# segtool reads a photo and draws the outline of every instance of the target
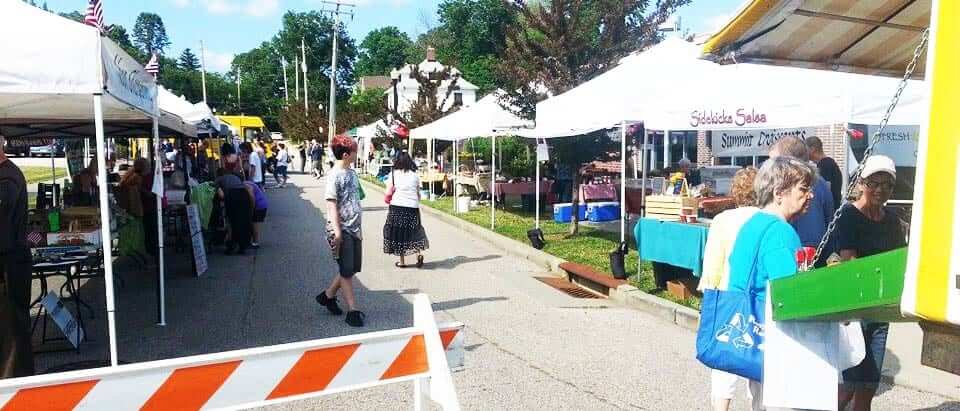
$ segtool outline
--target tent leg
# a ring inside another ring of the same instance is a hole
[[[453,151],[454,155],[453,164],[453,180],[454,206],[455,212],[458,213],[460,212],[459,207],[459,187],[460,187],[458,182],[459,178],[459,167],[458,140],[454,140],[453,145]]]
[[[624,120],[621,125],[621,170],[620,193],[620,239],[621,243],[625,242],[626,236],[626,216],[625,201],[624,201],[626,194],[626,150],[627,128],[626,121]]]
[[[540,199],[541,185],[540,170],[541,166],[539,157],[535,162],[535,228],[540,229]]]
[[[665,171],[670,168],[670,130],[664,130],[664,150],[663,167]]]
[[[491,135],[491,177],[490,196],[491,222],[491,230],[495,230],[495,204],[496,198],[495,194],[496,174],[496,137]]]
[[[101,236],[104,272],[110,360],[111,366],[118,366],[116,328],[113,268],[112,237],[110,226],[110,219],[106,161],[107,153],[104,132],[104,121],[101,94],[94,94],[93,98],[94,108],[94,115],[98,169],[98,184],[101,188],[99,192]]]
[[[162,203],[162,196],[154,193],[156,198],[157,216],[158,256],[159,261],[157,278],[158,286],[158,325],[162,326],[166,326],[165,289],[165,272],[164,231]],[[155,156],[154,159],[154,185],[157,185],[157,179],[159,179],[159,184],[163,185],[162,160],[163,154],[160,149],[160,144],[158,124],[158,118],[159,114],[154,116],[153,125],[153,140]]]

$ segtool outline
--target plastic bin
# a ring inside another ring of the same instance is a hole
[[[620,218],[620,204],[617,202],[596,202],[587,204],[587,219],[592,222],[603,222],[617,220]]]
[[[558,203],[554,205],[554,221],[558,223],[570,223],[572,220],[572,203]],[[578,221],[585,221],[586,219],[587,205],[582,203],[579,206]]]

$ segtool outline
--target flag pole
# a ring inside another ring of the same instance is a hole
[[[300,69],[299,56],[295,55],[295,98],[298,102],[300,98]]]

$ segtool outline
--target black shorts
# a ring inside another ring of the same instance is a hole
[[[264,223],[267,212],[267,209],[256,209],[254,210],[253,221],[255,223]]]
[[[349,233],[344,231],[342,235],[342,240],[339,252],[339,256],[335,256],[337,259],[339,271],[339,275],[344,278],[351,278],[357,273],[361,272],[362,262],[362,240]]]

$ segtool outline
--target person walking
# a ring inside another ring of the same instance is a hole
[[[808,137],[805,141],[807,148],[808,146],[810,160],[816,163],[820,175],[829,185],[830,190],[835,208],[840,207],[843,203],[842,195],[843,175],[838,165],[835,160],[825,155],[822,140],[818,137]]]
[[[254,209],[252,221],[252,240],[251,244],[252,248],[256,249],[260,247],[260,243],[262,232],[262,225],[265,221],[269,203],[264,191],[257,185],[250,180],[244,182],[249,190],[254,194]]]
[[[859,198],[844,206],[835,230],[831,236],[841,261],[848,261],[906,247],[906,234],[903,224],[895,212],[884,204],[891,199],[896,180],[896,168],[893,160],[883,155],[872,155],[866,161],[857,186]],[[865,411],[870,410],[880,382],[889,328],[889,323],[873,322],[862,322],[861,326],[867,354],[860,364],[844,371],[839,394],[839,410],[845,410],[851,404],[854,411]]]
[[[298,156],[300,161],[301,167],[301,174],[305,174],[307,158],[307,148],[305,142],[301,142],[298,146]]]
[[[310,153],[313,170],[313,176],[318,179],[323,177],[323,158],[324,150],[322,146],[315,140],[313,140]]]
[[[737,208],[722,212],[714,218],[710,227],[704,252],[703,269],[698,289],[702,292],[708,289],[727,290],[729,286],[730,267],[729,258],[740,228],[760,210],[756,207],[757,201],[754,185],[757,172],[757,168],[750,167],[739,170],[734,176],[730,192],[736,203]],[[713,369],[711,373],[711,398],[712,406],[715,411],[728,411],[740,377],[724,371]],[[748,398],[752,401],[759,399],[761,394],[756,391],[757,386],[753,386],[754,390],[748,390]],[[754,404],[755,409],[760,404]]]
[[[337,303],[336,296],[341,289],[348,309],[345,321],[348,325],[355,327],[363,327],[365,318],[364,313],[358,310],[355,297],[353,279],[355,275],[361,271],[362,263],[362,230],[361,226],[362,212],[360,201],[361,189],[358,175],[352,167],[357,155],[357,145],[353,140],[345,136],[337,136],[332,143],[331,148],[337,161],[330,172],[325,191],[325,197],[327,201],[327,226],[328,240],[332,253],[338,264],[338,272],[327,289],[316,296],[316,301],[334,315],[344,314]]]
[[[790,221],[800,237],[802,245],[806,247],[817,247],[826,233],[828,225],[832,219],[835,211],[835,207],[828,183],[821,176],[816,176],[811,186],[813,197],[808,209]],[[791,157],[806,163],[810,163],[809,151],[804,141],[795,137],[787,137],[779,140],[771,148],[769,154],[771,159],[779,157]],[[822,266],[823,262],[817,265]]]
[[[406,268],[405,256],[417,255],[416,268],[422,268],[424,259],[422,252],[429,248],[429,242],[421,222],[421,216],[419,207],[420,195],[420,181],[416,166],[408,153],[402,152],[395,157],[393,170],[387,181],[387,192],[390,193],[389,210],[383,232],[384,241],[383,248],[385,254],[398,256],[400,261],[394,264],[399,268]]]
[[[35,371],[30,328],[30,307],[32,260],[27,235],[28,202],[26,180],[21,170],[7,157],[5,150],[6,138],[0,134],[0,379],[24,377],[33,375]]]
[[[275,158],[274,177],[279,187],[284,188],[287,182],[288,178],[287,172],[290,161],[290,156],[284,143],[279,143],[275,152],[276,160]]]
[[[216,184],[218,188],[218,196],[224,200],[229,231],[225,254],[230,255],[236,254],[243,255],[250,245],[254,204],[254,195],[244,184],[240,177],[239,162],[227,162],[225,166],[225,173],[217,179]]]
[[[249,142],[246,142],[241,145],[241,151],[249,157],[249,167],[245,174],[256,184],[262,189],[264,186],[264,174],[262,153]]]
[[[141,191],[144,185],[143,180],[148,168],[146,160],[141,158],[136,160],[133,168],[126,172],[115,190],[115,194],[119,208],[125,211],[125,220],[119,228],[118,252],[120,256],[128,257],[134,259],[138,264],[145,265],[150,261],[147,252],[144,222],[145,208]]]

